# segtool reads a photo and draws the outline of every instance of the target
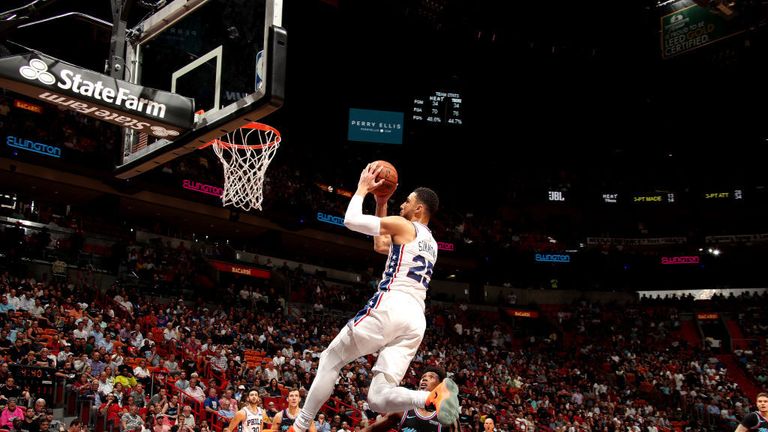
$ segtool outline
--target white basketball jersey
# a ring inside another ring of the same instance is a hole
[[[416,232],[416,236],[414,240],[403,245],[391,244],[389,255],[379,286],[380,291],[401,291],[412,295],[423,302],[427,291],[437,257],[437,244],[428,228],[421,223],[413,222]]]
[[[253,413],[247,406],[243,408],[246,414],[246,418],[242,425],[242,432],[261,432],[262,428],[263,420],[263,414],[261,408],[257,408],[257,412]]]

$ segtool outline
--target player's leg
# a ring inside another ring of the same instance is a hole
[[[412,390],[399,386],[400,380],[387,373],[380,370],[374,370],[374,376],[371,382],[367,397],[367,401],[371,409],[379,413],[399,412],[415,408],[424,408],[430,392],[418,390]],[[392,348],[385,348],[385,350],[392,350]],[[401,353],[398,356],[404,357]],[[383,350],[380,356],[384,354]]]
[[[399,386],[409,367],[422,341],[426,326],[423,310],[419,305],[408,298],[407,294],[391,293],[390,299],[396,309],[388,313],[392,319],[387,322],[386,331],[392,338],[380,352],[377,361],[373,368],[374,377],[371,383],[367,397],[367,401],[372,410],[381,413],[404,411],[414,408],[424,408],[428,395],[428,391],[410,390]],[[383,308],[390,306],[384,303]]]
[[[399,386],[423,338],[426,326],[423,311],[420,306],[405,299],[398,301],[392,298],[397,306],[397,312],[386,327],[388,333],[398,335],[381,350],[377,361],[373,368],[374,376],[368,394],[368,404],[375,411],[382,413],[403,411],[414,408],[424,408],[433,409],[438,412],[438,421],[445,425],[450,425],[459,417],[458,388],[452,380],[446,379],[431,392],[411,390]]]
[[[344,327],[321,355],[319,360],[317,373],[308,392],[304,405],[294,423],[294,431],[303,432],[307,429],[319,410],[332,394],[335,383],[342,368],[347,364],[360,357],[377,351],[385,344],[383,327],[380,317],[376,314],[376,310],[384,293],[377,293],[369,302],[367,306],[362,310]]]

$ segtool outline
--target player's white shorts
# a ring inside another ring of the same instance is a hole
[[[411,295],[396,291],[380,291],[371,298],[363,309],[356,314],[339,333],[322,355],[339,359],[342,364],[346,364],[360,357],[379,351],[378,359],[372,371],[385,373],[399,383],[403,378],[423,338],[426,327],[423,305]]]

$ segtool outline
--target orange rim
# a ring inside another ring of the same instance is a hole
[[[278,130],[266,124],[255,122],[250,122],[240,127],[240,129],[255,129],[267,132],[271,132],[273,135],[273,140],[267,143],[250,145],[246,144],[234,144],[218,139],[214,139],[198,148],[199,150],[215,144],[225,147],[239,149],[261,149],[276,145],[281,139],[281,135]]]

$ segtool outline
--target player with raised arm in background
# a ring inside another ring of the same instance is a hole
[[[431,391],[407,389],[399,386],[422,340],[426,327],[424,302],[437,255],[437,244],[426,224],[438,209],[439,199],[433,190],[421,187],[414,190],[400,207],[400,216],[386,216],[386,202],[390,195],[377,196],[377,215],[363,215],[362,208],[364,197],[383,183],[385,179],[376,179],[382,168],[375,163],[367,165],[360,175],[357,191],[350,201],[345,217],[345,225],[353,231],[374,236],[374,249],[378,252],[386,251],[388,257],[378,290],[362,310],[351,319],[321,355],[316,376],[309,391],[305,404],[289,432],[305,432],[324,402],[329,398],[342,367],[358,358],[379,351],[378,358],[372,370],[374,375],[366,398],[372,410],[382,413],[408,410],[414,408],[425,408],[436,411],[437,420],[444,425],[451,425],[459,416],[458,388],[452,380],[446,379]]]

